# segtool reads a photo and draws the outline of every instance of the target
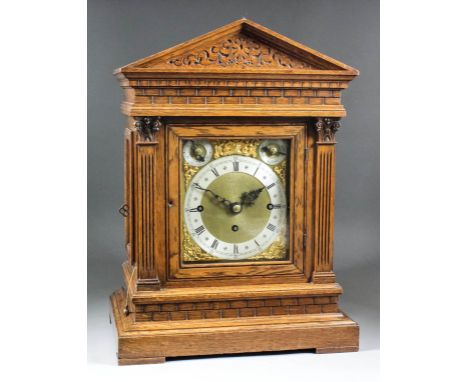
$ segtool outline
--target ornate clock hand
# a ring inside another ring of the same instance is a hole
[[[229,199],[224,198],[217,194],[212,191],[213,190],[203,188],[197,183],[193,183],[193,186],[198,189],[207,192],[211,193],[216,199],[218,201],[224,205],[222,206],[229,208],[231,211],[233,206],[237,203],[233,203],[228,200]]]
[[[242,193],[241,198],[240,196],[241,204],[241,205],[245,205],[249,206],[253,205],[255,201],[259,196],[265,187],[263,187],[258,189],[247,192]]]
[[[204,162],[205,160],[205,154],[206,152],[203,146],[193,141],[191,141],[192,145],[191,149],[194,157],[197,160],[201,162]]]
[[[270,154],[271,155],[287,155],[287,153],[281,151],[279,147],[275,144],[271,144],[262,148],[262,151]]]
[[[262,150],[264,152],[270,153],[272,155],[287,155],[287,153],[282,151],[273,150],[273,152],[269,149],[267,148],[269,147],[263,147]]]

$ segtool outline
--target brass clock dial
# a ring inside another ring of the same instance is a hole
[[[215,259],[234,260],[242,260],[260,255],[276,242],[280,241],[284,244],[287,240],[287,198],[284,184],[272,167],[263,161],[248,156],[236,155],[226,155],[212,161],[200,169],[189,183],[185,194],[183,214],[187,233],[193,242],[202,250]]]

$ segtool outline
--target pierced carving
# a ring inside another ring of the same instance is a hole
[[[336,143],[335,137],[336,133],[340,127],[340,121],[329,118],[318,118],[314,126],[315,130],[317,134],[317,143]]]
[[[191,53],[178,57],[169,59],[166,64],[177,66],[220,66],[225,67],[229,66],[252,67],[270,66],[278,68],[313,69],[311,64],[293,58],[271,47],[245,36],[235,36],[226,39],[207,48],[195,53]]]
[[[135,117],[134,125],[137,130],[144,141],[154,141],[154,133],[159,131],[162,126],[161,117]]]
[[[262,140],[221,140],[213,143],[214,147],[213,160],[224,156],[233,155],[237,154],[254,158],[258,158],[258,147],[261,141]]]

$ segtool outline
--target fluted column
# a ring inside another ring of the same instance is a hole
[[[333,271],[333,255],[334,221],[335,183],[335,135],[340,126],[339,121],[331,118],[319,118],[314,122],[315,140],[315,144],[314,199],[314,235],[313,258],[313,268],[312,281],[316,283],[324,283],[335,282],[335,275]]]
[[[137,133],[135,148],[135,250],[136,282],[137,290],[160,290],[160,279],[158,275],[157,258],[156,254],[160,246],[157,239],[165,234],[157,231],[164,230],[164,224],[156,224],[159,217],[157,213],[158,207],[157,190],[162,189],[158,185],[163,174],[158,169],[159,136],[162,124],[160,118],[150,117],[135,117],[135,126]]]

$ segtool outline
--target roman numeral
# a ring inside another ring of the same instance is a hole
[[[216,177],[218,177],[220,175],[216,168],[211,168],[211,170]]]
[[[275,186],[276,184],[277,183],[273,183],[265,187],[268,189],[269,189]]]
[[[217,249],[217,248],[219,244],[218,240],[216,239],[212,242],[211,247],[213,249]]]
[[[258,165],[258,166],[253,174],[254,177],[258,171],[260,167],[260,165]]]
[[[186,208],[185,211],[188,212],[202,212],[204,209],[205,208],[201,205],[198,206],[193,208]]]
[[[272,210],[272,209],[276,209],[285,208],[286,206],[287,205],[277,204],[268,204],[267,207],[267,209]]]
[[[237,255],[239,253],[238,250],[238,246],[235,244],[234,243],[233,249],[233,253]]]
[[[236,161],[231,162],[233,163],[233,167],[234,171],[239,171],[239,163],[240,162]]]
[[[205,231],[205,227],[202,225],[200,226],[199,227],[195,229],[195,234],[196,232],[199,236],[200,235]]]
[[[269,229],[271,231],[275,231],[276,227],[276,226],[270,223],[269,223],[267,227],[267,229]]]

